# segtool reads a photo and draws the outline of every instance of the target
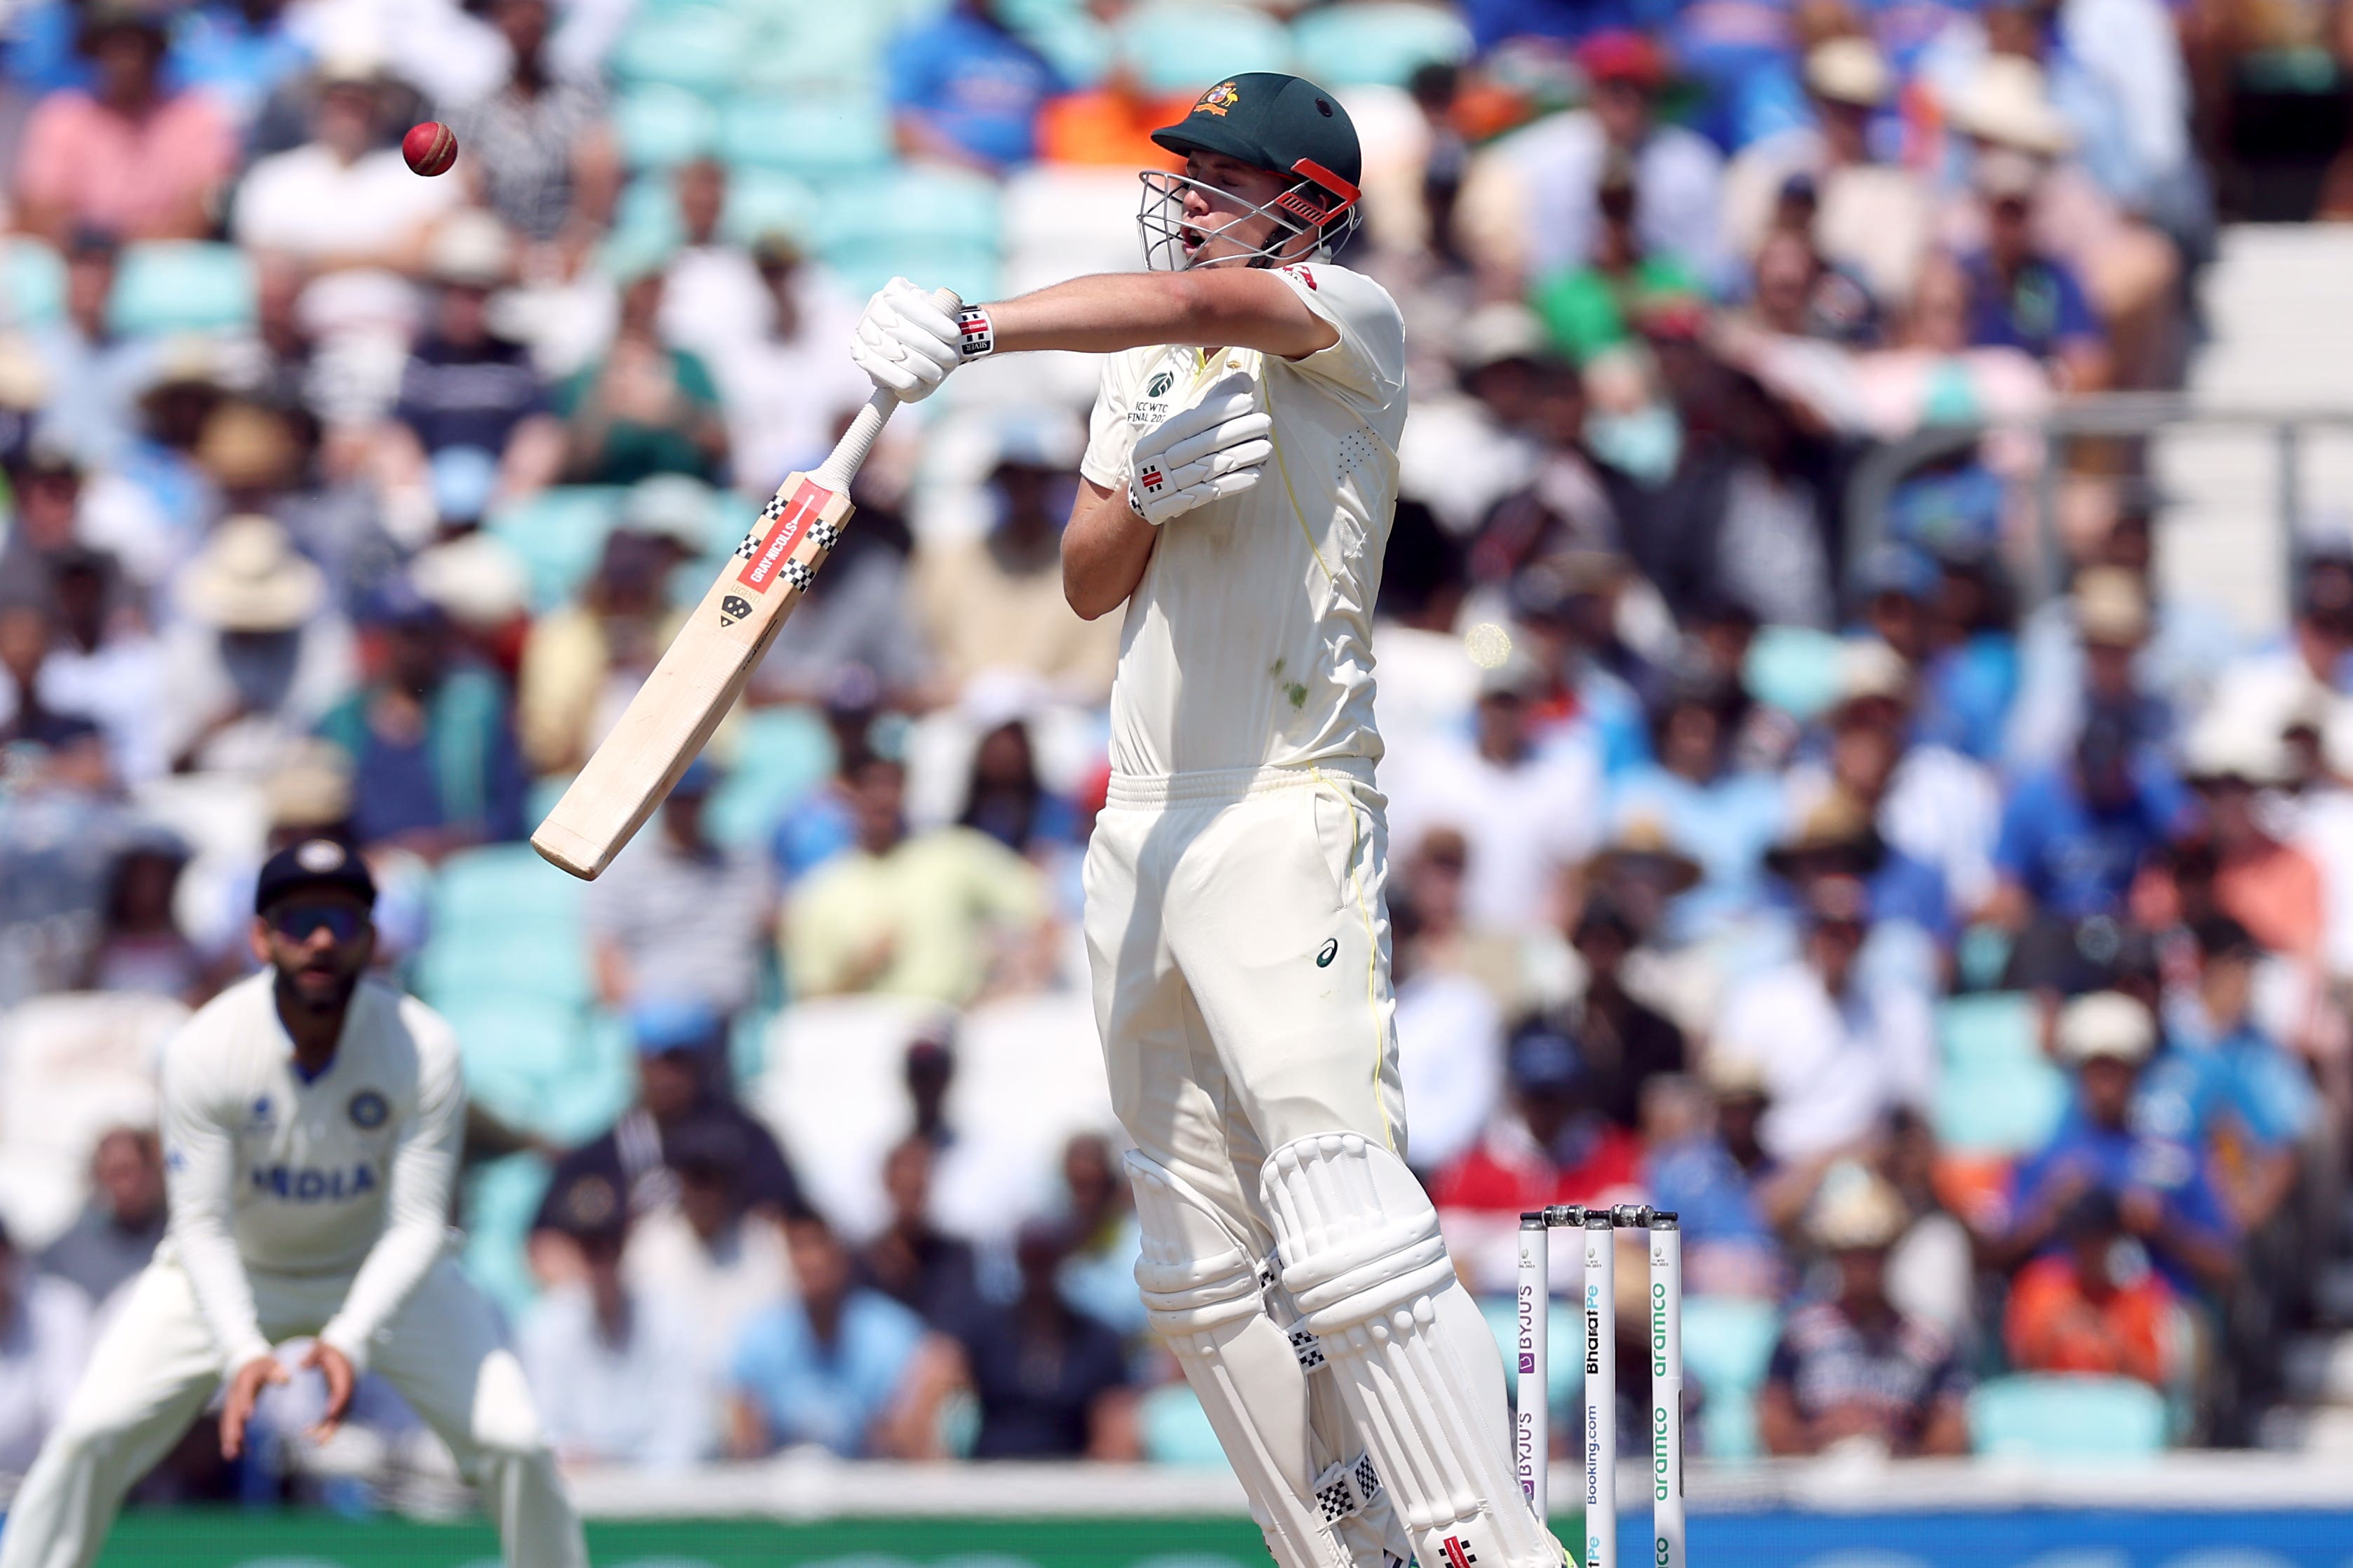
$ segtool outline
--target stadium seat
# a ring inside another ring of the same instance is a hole
[[[1757,700],[1802,721],[1809,721],[1826,710],[1836,699],[1841,677],[1842,640],[1830,634],[1798,626],[1778,626],[1763,627],[1755,637],[1743,666],[1742,683]]]
[[[2126,1461],[2150,1458],[2165,1449],[2168,1418],[2164,1398],[2154,1389],[2130,1379],[2084,1375],[2023,1373],[1991,1379],[1973,1390],[1968,1401],[1974,1451],[1982,1456],[2015,1458]]]
[[[6,324],[18,327],[37,327],[58,320],[63,311],[66,279],[65,263],[54,249],[36,238],[15,237],[0,242],[0,289],[5,289]]]
[[[722,228],[726,238],[748,246],[769,235],[783,235],[799,238],[811,233],[816,227],[818,205],[815,193],[804,180],[782,172],[748,163],[731,167]]]
[[[738,6],[757,27],[757,41],[736,77],[738,90],[785,91],[880,82],[888,37],[902,24],[904,7],[826,0],[739,0]]]
[[[2025,994],[2003,993],[1960,996],[1940,1004],[1937,1017],[1943,1073],[1933,1112],[1939,1139],[1947,1150],[1967,1154],[2015,1154],[2039,1148],[2047,1141],[2065,1110],[2068,1089],[2064,1073],[2045,1058],[2038,1045],[2032,1003]]]
[[[255,278],[251,258],[233,246],[194,241],[158,241],[129,246],[121,253],[116,282],[108,305],[109,324],[114,331],[132,338],[177,332],[225,331],[250,326],[256,310]]]
[[[721,121],[718,143],[720,153],[733,165],[779,170],[814,182],[856,179],[884,168],[892,157],[889,115],[880,98],[868,91],[837,86],[828,90],[799,92],[787,96],[752,92],[729,100]]]
[[[810,1202],[849,1235],[868,1235],[888,1216],[880,1179],[882,1156],[906,1126],[907,1104],[902,1076],[905,1045],[919,1028],[943,1017],[943,1008],[923,999],[882,995],[824,997],[797,1004],[777,1016],[765,1072],[745,1100],[773,1128],[808,1189]]]
[[[742,18],[719,6],[655,7],[635,18],[617,42],[607,64],[616,80],[629,89],[653,83],[678,88],[714,99],[731,89],[749,55],[753,31]]]
[[[967,299],[994,293],[1000,228],[997,186],[978,175],[905,167],[875,181],[829,191],[819,218],[818,244],[826,260],[852,296],[867,294],[897,275],[923,279],[927,285],[950,287]]]
[[[622,489],[606,487],[569,486],[548,489],[485,520],[488,529],[518,553],[531,577],[533,608],[542,613],[570,601],[593,571],[619,506]]]
[[[1141,1443],[1146,1462],[1178,1467],[1220,1468],[1228,1464],[1222,1447],[1189,1385],[1180,1381],[1151,1389],[1139,1403],[1138,1415]]]
[[[1116,26],[1119,57],[1149,92],[1180,92],[1206,88],[1225,78],[1250,71],[1290,69],[1291,40],[1284,28],[1260,10],[1238,5],[1189,4],[1177,0],[1159,0],[1129,12]]]
[[[434,890],[432,913],[435,931],[474,935],[528,923],[576,930],[586,886],[547,864],[526,844],[502,844],[461,851],[443,862]]]
[[[548,1164],[533,1154],[521,1153],[481,1165],[467,1175],[461,1201],[466,1237],[461,1260],[467,1274],[511,1319],[520,1314],[539,1293],[526,1259],[525,1243],[549,1179]]]
[[[522,922],[507,929],[469,930],[428,941],[415,967],[412,983],[418,994],[438,1007],[458,1007],[483,998],[531,997],[554,1008],[577,1009],[586,1005],[594,993],[585,942],[575,927]]]
[[[1025,291],[1084,274],[1134,268],[1138,263],[1137,207],[1140,189],[1134,170],[1062,169],[1040,164],[1010,176],[1003,189],[1000,225],[1005,245],[1003,285],[1011,292]]]
[[[1704,1452],[1712,1458],[1748,1458],[1759,1453],[1755,1405],[1779,1329],[1779,1314],[1773,1303],[1750,1298],[1694,1295],[1684,1302],[1683,1328],[1686,1376],[1701,1389]]]
[[[552,1100],[570,1077],[582,1073],[589,1062],[587,1019],[579,1010],[556,1008],[527,996],[496,995],[477,997],[441,1009],[458,1037],[469,1095],[482,1109],[509,1125],[559,1139],[569,1131],[553,1112]]]
[[[720,142],[720,116],[707,100],[686,89],[657,83],[633,89],[619,97],[612,120],[624,161],[631,167],[664,169],[714,152]]]
[[[762,847],[786,810],[829,773],[835,762],[832,737],[820,716],[809,709],[790,706],[742,712],[735,724],[727,775],[712,797],[706,815],[712,837],[723,844]]]
[[[955,1034],[958,1068],[947,1109],[961,1135],[940,1163],[934,1206],[939,1224],[960,1234],[984,1237],[1007,1233],[1025,1215],[1050,1209],[1059,1194],[1060,1152],[1071,1138],[1084,1132],[1111,1132],[1115,1125],[1090,994],[1074,990],[1006,997],[976,1005],[964,1014]],[[1008,1208],[1004,1200],[1008,1193],[1026,1193],[1027,1201]]]
[[[1292,26],[1296,70],[1320,84],[1335,89],[1371,84],[1403,86],[1418,68],[1432,62],[1458,62],[1469,57],[1472,41],[1468,28],[1452,11],[1399,0],[1374,1],[1307,12]]]

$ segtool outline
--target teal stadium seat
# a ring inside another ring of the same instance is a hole
[[[877,90],[837,85],[828,89],[745,93],[728,100],[722,117],[718,145],[721,155],[736,167],[775,170],[814,183],[861,180],[883,171],[894,155],[888,110]]]
[[[254,268],[250,258],[233,246],[194,241],[158,241],[128,246],[121,253],[116,282],[107,310],[111,330],[125,336],[140,337],[175,332],[209,332],[244,329],[253,322],[256,309]]]
[[[1178,92],[1207,88],[1226,78],[1247,72],[1292,68],[1291,37],[1282,26],[1257,9],[1229,5],[1199,5],[1173,0],[1158,0],[1129,13],[1117,25],[1118,56],[1151,92]]]
[[[587,1057],[586,1016],[577,1010],[553,1007],[533,998],[490,995],[441,1003],[438,1007],[458,1036],[470,1096],[489,1112],[513,1126],[549,1132],[544,1100],[569,1074],[578,1070]]]
[[[515,551],[528,571],[533,611],[544,613],[571,600],[594,570],[624,495],[619,487],[554,487],[485,520],[490,531]]]
[[[577,929],[586,886],[547,864],[526,844],[501,844],[460,851],[442,863],[432,894],[433,930],[473,936],[527,923]]]
[[[462,1207],[466,1234],[461,1263],[470,1278],[512,1320],[528,1307],[539,1292],[524,1252],[530,1227],[550,1177],[547,1165],[535,1155],[522,1153],[483,1164],[470,1173],[464,1184]]]
[[[1294,23],[1292,33],[1298,73],[1332,89],[1371,84],[1403,86],[1418,68],[1434,62],[1459,62],[1470,57],[1472,42],[1468,27],[1451,11],[1398,0],[1367,2],[1310,11]]]
[[[607,65],[615,79],[627,89],[655,84],[682,89],[714,100],[731,89],[751,50],[754,31],[745,19],[723,7],[709,5],[691,7],[665,5],[649,8],[634,18],[617,43]]]
[[[1222,1447],[1189,1385],[1178,1381],[1152,1389],[1141,1399],[1138,1415],[1141,1441],[1145,1459],[1150,1463],[1189,1468],[1222,1468],[1228,1464]]]
[[[2027,1373],[1995,1378],[1981,1384],[1969,1395],[1969,1415],[1975,1451],[1981,1456],[2042,1460],[2134,1461],[2146,1458],[2164,1451],[2168,1417],[2164,1398],[2156,1390],[2131,1379],[2085,1375]]]
[[[1682,1321],[1686,1377],[1702,1391],[1702,1451],[1714,1459],[1754,1458],[1760,1451],[1755,1406],[1781,1324],[1778,1310],[1772,1303],[1749,1298],[1695,1295],[1686,1299]]]
[[[16,237],[0,242],[0,288],[5,288],[5,321],[17,327],[36,327],[50,323],[62,316],[66,284],[66,266],[57,252],[40,240]]]
[[[632,88],[620,96],[614,109],[614,128],[625,163],[634,169],[666,169],[714,152],[720,142],[720,117],[712,103],[690,89],[672,85],[654,83]]]
[[[2046,1143],[2064,1112],[2069,1092],[2066,1076],[2044,1057],[2039,1047],[2032,1001],[2023,994],[2001,993],[1959,996],[1941,1003],[1936,1015],[1943,1071],[1933,1111],[1939,1142],[1953,1152],[1976,1155],[2013,1155],[2030,1152]]]
[[[1841,676],[1843,641],[1830,634],[1797,626],[1767,626],[1758,631],[1742,668],[1743,684],[1763,702],[1805,722],[1822,713],[1836,700]]]
[[[832,738],[821,717],[807,708],[793,707],[746,710],[738,721],[729,769],[708,807],[711,833],[722,844],[761,846],[788,809],[828,776],[835,762]]]
[[[785,172],[744,164],[731,167],[722,231],[728,239],[748,246],[769,235],[784,235],[798,239],[810,234],[818,225],[818,201],[808,184]]]
[[[1076,87],[1092,86],[1107,75],[1117,58],[1117,46],[1112,31],[1092,15],[1083,0],[999,0],[998,13],[1016,32],[1048,58],[1063,80]]]
[[[985,298],[994,289],[999,236],[998,191],[995,183],[977,175],[906,167],[853,188],[830,191],[821,216],[818,241],[823,257],[853,296],[868,294],[898,275],[920,279],[928,286],[951,288],[965,298]]]
[[[739,0],[739,5],[757,30],[757,43],[745,59],[736,79],[738,90],[780,93],[812,89],[839,90],[847,84],[880,88],[888,40],[902,22],[892,5],[867,0]]]

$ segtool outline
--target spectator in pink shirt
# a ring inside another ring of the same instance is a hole
[[[17,174],[18,227],[58,243],[79,225],[102,228],[128,240],[201,237],[212,232],[216,198],[234,168],[237,150],[230,124],[217,105],[197,92],[164,93],[159,77],[167,41],[161,23],[127,0],[94,0],[84,15],[79,46],[95,63],[93,90],[60,89],[41,101],[27,121]]]

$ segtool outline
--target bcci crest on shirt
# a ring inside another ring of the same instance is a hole
[[[364,1131],[372,1131],[383,1126],[388,1116],[388,1105],[383,1095],[372,1089],[364,1089],[353,1095],[347,1106],[347,1115],[353,1124]]]

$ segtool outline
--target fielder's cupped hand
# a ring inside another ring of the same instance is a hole
[[[935,303],[931,294],[904,278],[894,278],[871,298],[854,331],[852,349],[854,362],[880,389],[893,393],[904,402],[919,401],[935,390],[962,358],[961,333],[954,315]]]
[[[1257,405],[1254,382],[1246,373],[1234,373],[1209,386],[1196,403],[1173,414],[1138,437],[1131,458],[1128,502],[1138,516],[1155,527],[1211,501],[1244,492],[1255,485],[1271,451],[1270,416]]]

